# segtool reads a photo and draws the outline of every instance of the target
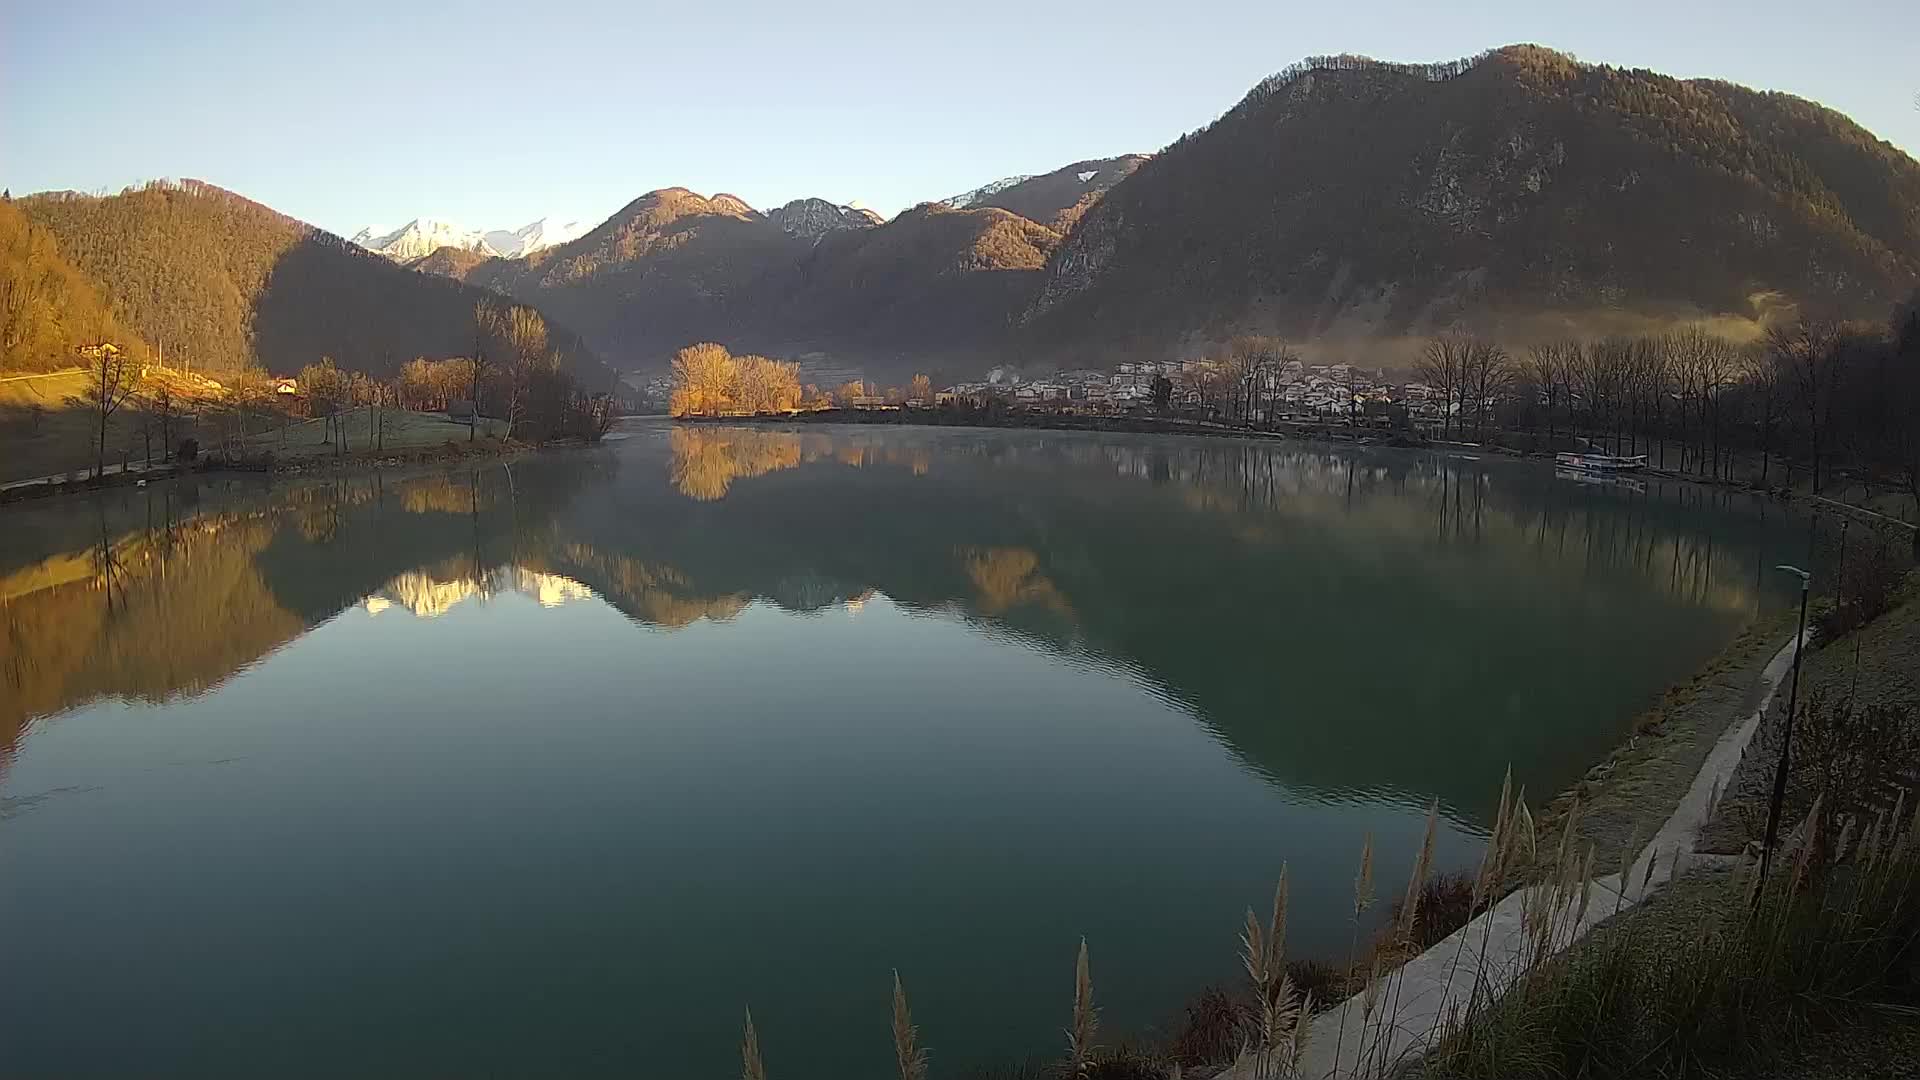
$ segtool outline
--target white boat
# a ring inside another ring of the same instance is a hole
[[[1584,485],[1623,489],[1643,494],[1647,489],[1646,480],[1616,472],[1611,473],[1574,469],[1556,468],[1555,475],[1557,479],[1570,481]]]
[[[1597,473],[1613,473],[1638,471],[1647,467],[1647,455],[1619,455],[1599,453],[1558,453],[1554,459],[1559,467]]]

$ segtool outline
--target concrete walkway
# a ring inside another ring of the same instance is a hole
[[[60,473],[0,483],[0,492],[36,486],[84,482],[94,476],[91,466]],[[172,463],[155,463],[150,466],[139,462],[130,462],[123,468],[127,473],[158,478],[170,475],[176,470]],[[104,465],[104,475],[111,476],[121,474],[123,467],[116,462]]]
[[[1297,1076],[1320,1080],[1387,1076],[1450,1032],[1475,991],[1498,998],[1527,970],[1533,950],[1521,918],[1536,889],[1516,890],[1478,918],[1382,979],[1370,1024],[1363,1024],[1364,994],[1313,1018],[1307,1050]],[[1757,710],[1720,737],[1676,810],[1632,866],[1623,885],[1618,874],[1594,879],[1585,917],[1576,919],[1578,905],[1571,900],[1553,922],[1565,928],[1548,947],[1551,954],[1561,952],[1606,919],[1643,901],[1672,879],[1676,859],[1684,868],[1706,823],[1715,788],[1726,788],[1793,661],[1795,643],[1789,640],[1762,670],[1763,693]],[[1221,1075],[1228,1080],[1252,1080],[1252,1061],[1245,1058]]]

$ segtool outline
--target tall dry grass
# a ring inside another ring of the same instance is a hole
[[[741,1052],[742,1056],[742,1080],[765,1080],[765,1072],[760,1051],[758,1037],[754,1026],[750,1008],[746,1010]]]
[[[892,1030],[896,1060],[900,1080],[927,1080],[927,1051],[918,1044],[918,1028],[913,1023],[899,973],[895,969],[892,996]]]
[[[1868,821],[1854,816],[1832,825],[1817,800],[1782,850],[1779,873],[1760,883],[1746,864],[1721,886],[1724,920],[1680,941],[1641,939],[1632,920],[1585,949],[1532,969],[1499,1002],[1476,1001],[1456,1031],[1427,1056],[1428,1075],[1466,1080],[1575,1076],[1605,1078],[1741,1075],[1776,1064],[1804,1037],[1882,1008],[1913,1015],[1920,947],[1920,812],[1907,817],[1904,800]]]
[[[1068,1067],[1071,1075],[1078,1077],[1088,1075],[1094,1060],[1098,1027],[1098,1012],[1093,1003],[1093,990],[1090,972],[1088,946],[1084,936],[1080,942],[1076,965],[1073,1007],[1071,1025],[1065,1030],[1068,1037]]]
[[[1312,1008],[1311,995],[1302,995],[1295,987],[1286,966],[1285,952],[1289,883],[1287,867],[1283,864],[1276,885],[1269,916],[1265,927],[1251,908],[1246,911],[1242,961],[1252,985],[1257,1003],[1253,1038],[1247,1052],[1252,1058],[1254,1080],[1269,1080],[1273,1077],[1291,1074],[1305,1052]]]

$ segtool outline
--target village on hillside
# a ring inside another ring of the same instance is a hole
[[[1369,370],[1349,363],[1311,364],[1293,358],[1243,376],[1218,359],[1121,362],[1111,371],[1085,368],[1029,375],[1008,364],[993,365],[977,380],[961,381],[918,397],[910,386],[888,389],[860,379],[858,371],[825,367],[802,360],[799,366],[807,383],[842,388],[833,392],[833,406],[865,409],[1014,406],[1075,415],[1119,415],[1161,409],[1190,416],[1242,415],[1258,424],[1286,420],[1345,420],[1388,426],[1443,418],[1442,393],[1421,382],[1392,382],[1384,369]],[[665,408],[674,387],[671,375],[627,381],[644,407]],[[1165,401],[1156,401],[1155,382],[1165,380]]]

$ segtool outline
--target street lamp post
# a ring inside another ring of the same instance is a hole
[[[1801,603],[1788,710],[1786,716],[1770,802],[1759,876],[1753,903],[1757,906],[1770,870],[1785,794],[1801,664],[1806,634],[1806,621],[1811,574],[1794,566],[1782,564],[1775,569],[1796,575],[1801,582]]]

